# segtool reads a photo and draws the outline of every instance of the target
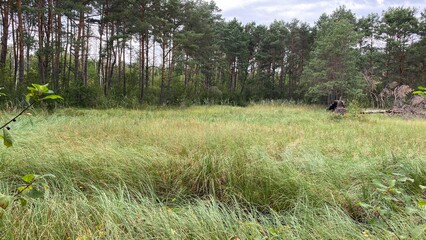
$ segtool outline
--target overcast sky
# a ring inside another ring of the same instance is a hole
[[[395,6],[413,7],[417,8],[419,12],[426,8],[426,0],[214,0],[219,8],[222,10],[222,15],[226,20],[231,20],[235,17],[240,21],[245,23],[253,21],[259,24],[265,24],[267,25],[276,19],[288,22],[295,18],[308,23],[312,25],[317,21],[322,13],[331,13],[340,6],[344,5],[355,13],[357,17],[365,16],[374,12],[381,15],[382,11]]]

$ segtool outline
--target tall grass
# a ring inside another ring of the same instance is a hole
[[[356,204],[360,201],[368,202],[375,197],[371,182],[393,172],[400,172],[415,179],[415,183],[405,186],[413,195],[418,184],[426,185],[426,142],[424,136],[426,122],[421,120],[407,120],[382,116],[359,116],[335,117],[316,107],[266,104],[243,108],[224,106],[176,109],[125,110],[121,109],[97,110],[62,109],[51,115],[24,116],[12,128],[16,143],[12,149],[2,149],[0,164],[1,192],[12,191],[18,183],[19,176],[28,173],[53,173],[57,178],[49,180],[50,192],[45,199],[34,202],[28,207],[22,208],[17,205],[11,208],[0,223],[1,238],[8,239],[229,239],[236,237],[243,239],[364,239],[368,238],[393,239],[396,233],[407,232],[416,222],[415,218],[401,213],[389,220],[392,230],[385,224],[373,224],[365,211]]]

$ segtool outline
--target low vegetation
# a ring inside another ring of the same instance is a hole
[[[49,189],[43,199],[33,200],[23,208],[17,202],[7,208],[0,222],[0,238],[5,239],[327,239],[396,239],[424,237],[425,212],[424,207],[426,176],[426,144],[424,132],[426,125],[424,120],[393,118],[382,115],[367,116],[350,113],[344,116],[336,116],[316,107],[279,104],[259,104],[244,108],[227,106],[202,106],[179,109],[152,108],[144,110],[125,110],[121,109],[101,110],[59,109],[52,116],[40,111],[31,115],[24,115],[13,125],[14,148],[2,149],[0,159],[0,192],[11,193],[21,181],[20,176],[30,173],[51,174],[57,177],[46,179]],[[2,113],[2,122],[10,118],[13,113]]]

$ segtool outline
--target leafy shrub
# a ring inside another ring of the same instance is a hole
[[[72,86],[68,89],[70,90],[65,91],[63,95],[64,95],[67,100],[66,105],[74,107],[79,107],[88,108],[95,107],[99,104],[100,100],[100,96],[102,96],[101,89],[95,86],[85,86],[81,84],[76,84],[78,85]]]

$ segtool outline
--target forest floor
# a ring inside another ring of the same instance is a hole
[[[226,106],[201,106],[177,109],[126,110],[122,109],[100,110],[61,109],[52,114],[23,115],[13,126],[14,147],[2,149],[0,159],[0,192],[12,193],[19,183],[19,176],[29,173],[56,175],[48,180],[50,190],[44,199],[36,200],[23,208],[17,203],[8,209],[0,222],[0,239],[262,239],[395,239],[424,237],[422,226],[425,222],[425,210],[417,204],[426,195],[421,186],[426,186],[426,121],[379,115],[361,115],[349,113],[344,116],[331,114],[318,107],[275,104],[263,104],[243,108]],[[2,114],[3,123],[8,118],[8,114]]]

